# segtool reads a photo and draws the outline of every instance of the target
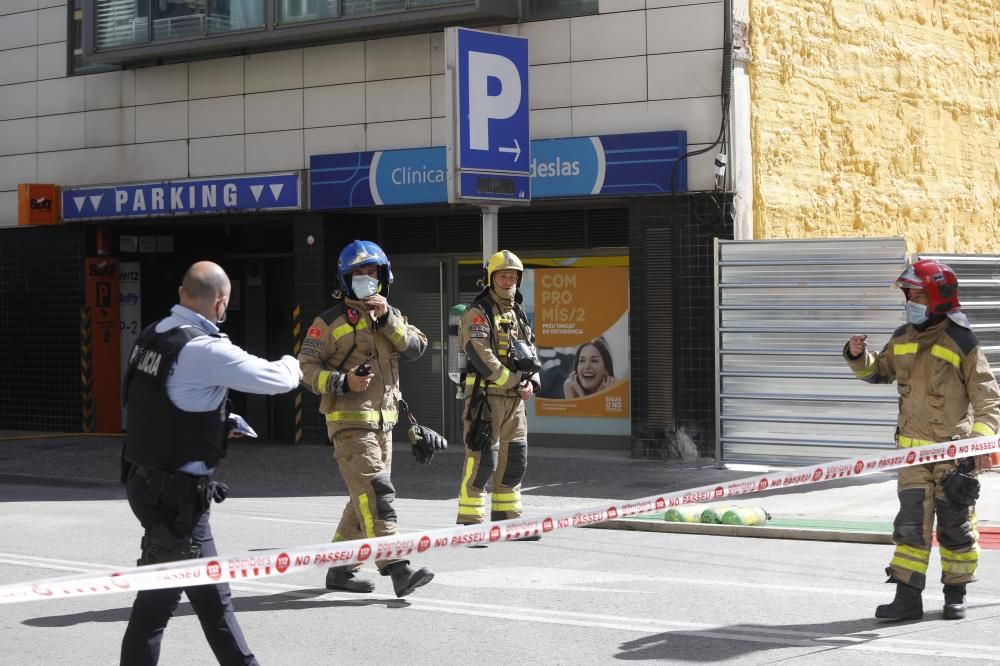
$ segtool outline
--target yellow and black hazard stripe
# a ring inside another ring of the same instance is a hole
[[[294,425],[293,444],[300,444],[303,434],[303,399],[301,386],[294,391]],[[293,353],[297,358],[301,349],[301,308],[297,303],[292,311],[292,325]]]
[[[95,410],[93,386],[92,341],[92,319],[90,309],[83,306],[80,315],[80,340],[81,362],[81,390],[82,428],[85,433],[93,433],[95,426]]]

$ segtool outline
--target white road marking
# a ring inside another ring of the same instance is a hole
[[[895,637],[890,630],[865,630],[862,635],[833,635],[750,625],[725,626],[654,618],[599,614],[437,599],[417,596],[405,599],[412,610],[560,625],[599,628],[637,632],[662,631],[677,635],[788,646],[827,649],[831,648],[900,654],[1000,661],[1000,646],[959,644],[939,641],[924,641]],[[266,590],[285,589],[288,596],[315,599],[315,594],[292,585],[256,582],[252,586]],[[367,605],[373,600],[396,601],[395,597],[384,595],[354,595],[327,593],[324,597]]]
[[[407,598],[408,607],[414,610],[527,622],[639,632],[661,631],[679,635],[809,648],[831,648],[923,656],[1000,661],[1000,647],[989,645],[957,645],[941,641],[923,641],[893,636],[890,629],[865,630],[862,635],[833,635],[753,625],[723,626],[658,618],[634,617],[439,599],[418,596]],[[502,578],[508,588],[510,573],[529,571],[535,576],[553,577],[558,581],[586,579],[656,581],[691,584],[734,585],[730,582],[681,579],[577,570],[534,568],[504,568]],[[86,572],[119,568],[115,566],[36,556],[0,553],[0,562],[38,568]],[[290,596],[306,599],[317,598],[312,588],[266,580],[233,581],[230,587],[239,592],[284,592]],[[845,593],[869,596],[869,592],[744,583],[738,586],[771,590]],[[438,575],[434,581],[448,585],[448,579],[479,578],[478,586],[495,570],[475,569]],[[372,600],[396,601],[395,597],[384,595],[352,595],[326,592],[325,597],[367,605]],[[606,588],[574,588],[567,585],[564,589],[634,592],[637,590],[613,590]],[[977,602],[988,603],[992,600],[976,598]]]

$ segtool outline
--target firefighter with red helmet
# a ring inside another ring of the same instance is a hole
[[[852,336],[842,352],[856,377],[871,384],[897,382],[900,405],[895,439],[899,448],[919,447],[945,441],[996,434],[1000,427],[1000,390],[968,319],[960,310],[958,280],[950,267],[936,260],[924,259],[909,266],[894,283],[905,295],[906,324],[896,330],[879,354],[868,352],[865,335]],[[893,602],[877,607],[875,617],[891,620],[919,619],[923,616],[922,601],[936,518],[945,600],[944,619],[959,619],[966,616],[966,583],[974,582],[979,553],[975,516],[975,500],[978,496],[977,472],[990,466],[989,455],[976,458],[916,465],[899,469],[897,487],[899,510],[894,523],[895,552],[886,571],[897,590]]]
[[[324,415],[335,458],[350,495],[333,538],[333,542],[398,534],[397,517],[394,506],[395,490],[390,476],[392,459],[392,430],[397,421],[397,403],[400,399],[398,358],[417,359],[426,351],[427,337],[386,300],[393,280],[390,262],[380,247],[373,242],[357,240],[346,246],[339,256],[337,274],[341,296],[333,306],[315,318],[304,339],[298,358],[303,374],[303,383],[321,398],[319,410]],[[408,561],[387,559],[375,562],[381,573],[391,577],[396,595],[401,598],[434,578],[429,569],[411,567]],[[332,590],[362,593],[374,591],[373,582],[356,576],[360,564],[328,569],[325,586]],[[417,425],[426,433],[422,442],[414,441],[414,454],[431,455],[434,449],[446,448],[444,440],[434,432]],[[418,445],[427,445],[428,451],[417,451]]]
[[[479,524],[486,520],[486,484],[492,485],[490,518],[494,521],[520,517],[522,513],[520,490],[527,463],[527,422],[524,403],[540,389],[539,368],[533,333],[522,308],[519,290],[524,268],[520,259],[507,249],[489,256],[484,269],[484,288],[463,315],[459,329],[460,348],[466,355],[468,363],[465,374],[464,434],[466,449],[457,518],[458,524]],[[537,540],[539,535],[529,535],[522,540]]]

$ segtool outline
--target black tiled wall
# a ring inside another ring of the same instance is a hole
[[[80,310],[84,301],[83,259],[87,253],[86,227],[50,227],[14,228],[0,232],[0,350],[0,429],[79,432],[82,426],[80,367]]]
[[[330,247],[322,215],[302,215],[296,217],[293,223],[294,265],[294,285],[295,303],[300,307],[300,340],[305,335],[314,318],[333,304],[332,293],[335,283],[334,273],[339,247]],[[300,444],[317,444],[327,441],[325,421],[318,412],[319,398],[306,389],[301,388],[302,404],[302,427],[303,435]],[[313,243],[308,242],[311,235]]]
[[[714,457],[715,446],[714,277],[714,237],[732,239],[731,200],[718,194],[696,193],[668,198],[639,200],[632,205],[630,217],[630,265],[632,368],[633,457],[666,459],[681,456],[684,441],[692,441],[701,457]],[[673,424],[652,424],[649,419],[647,358],[649,341],[648,302],[651,289],[672,289],[673,321]],[[652,227],[670,227],[672,243],[672,285],[654,285],[647,282],[648,260],[644,242],[645,230]]]

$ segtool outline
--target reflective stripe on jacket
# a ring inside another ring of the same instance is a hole
[[[947,318],[922,330],[908,324],[896,329],[886,346],[876,355],[869,352],[855,360],[849,357],[848,347],[844,346],[844,357],[856,376],[869,383],[897,383],[899,398],[897,444],[901,447],[921,446],[953,439],[995,434],[1000,428],[1000,390],[978,341],[972,331]]]
[[[483,307],[472,306],[468,308],[462,316],[459,332],[460,347],[466,354],[472,370],[466,377],[466,392],[470,395],[477,373],[482,379],[479,385],[485,384],[490,394],[517,395],[517,388],[522,380],[520,373],[509,368],[508,352],[512,343],[517,340],[524,340],[533,346],[534,337],[529,327],[521,326],[510,299],[499,299],[491,290],[492,304],[486,299],[476,301]],[[537,373],[530,378],[536,385],[540,385],[540,379]]]
[[[373,430],[390,430],[398,420],[396,403],[400,397],[398,358],[417,359],[424,353],[427,343],[426,336],[402,316],[398,309],[391,307],[381,321],[375,321],[360,302],[347,299],[318,316],[307,331],[298,357],[303,374],[303,382],[313,392],[321,396],[319,411],[325,415],[331,433],[347,428],[363,428]],[[347,389],[346,376],[367,362],[372,366],[372,380],[365,391],[356,393]]]

